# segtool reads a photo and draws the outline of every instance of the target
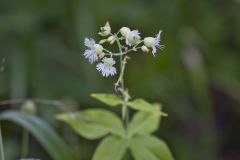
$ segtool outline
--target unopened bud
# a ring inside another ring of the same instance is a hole
[[[108,36],[111,32],[111,28],[109,22],[106,22],[105,26],[101,27],[100,30],[102,30],[98,33],[102,36]]]
[[[21,111],[27,114],[31,115],[35,115],[37,111],[37,110],[36,106],[34,102],[30,100],[27,100],[27,101],[23,103],[21,107]]]
[[[144,44],[141,48],[142,51],[145,52],[149,52],[149,50]]]
[[[94,49],[97,54],[101,54],[103,52],[103,48],[102,45],[98,44],[95,44],[94,47]]]
[[[147,47],[151,47],[155,45],[155,38],[151,37],[148,37],[144,38],[144,45]]]
[[[115,42],[116,38],[116,36],[112,36],[108,37],[107,41],[111,44],[113,44]]]
[[[107,40],[108,39],[103,39],[99,41],[99,44],[102,44],[106,42]]]
[[[130,32],[131,30],[127,27],[123,27],[120,29],[120,33],[121,33],[123,37],[127,37],[127,36]]]
[[[99,56],[100,59],[102,59],[105,55],[106,54],[102,52]]]

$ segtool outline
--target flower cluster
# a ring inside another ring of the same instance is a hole
[[[154,37],[146,37],[142,39],[138,30],[131,30],[130,28],[126,27],[122,27],[117,33],[113,33],[111,32],[111,28],[109,22],[107,22],[104,26],[100,28],[99,36],[100,35],[104,38],[97,43],[96,43],[94,39],[90,38],[85,38],[84,43],[87,48],[83,54],[86,59],[92,64],[95,62],[99,62],[96,66],[96,68],[104,77],[113,76],[117,73],[116,69],[113,65],[117,62],[112,58],[115,57],[119,56],[121,57],[132,51],[136,51],[140,49],[144,52],[149,52],[151,49],[153,56],[155,56],[157,48],[163,49],[163,45],[160,44],[160,40],[161,32],[163,31],[159,31],[157,35]],[[101,45],[105,43],[113,44],[116,42],[119,48],[119,52],[118,53],[114,53],[106,49]]]

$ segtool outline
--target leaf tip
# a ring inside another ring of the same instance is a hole
[[[91,93],[90,96],[91,97],[96,97],[96,94],[95,93]]]
[[[58,120],[63,120],[63,114],[59,114],[55,115],[55,118]]]
[[[168,117],[168,114],[167,113],[161,112],[161,115],[165,117]]]

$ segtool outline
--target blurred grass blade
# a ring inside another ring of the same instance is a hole
[[[54,130],[45,122],[39,118],[32,116],[30,116],[24,113],[17,111],[7,111],[0,114],[0,119],[1,121],[5,120],[14,122],[28,130],[39,142],[46,150],[52,158],[54,160],[76,160],[76,159],[71,150],[67,147],[66,143],[64,143]]]
[[[5,160],[4,150],[3,141],[2,135],[1,122],[0,125],[0,152],[1,156],[0,154],[1,160]]]

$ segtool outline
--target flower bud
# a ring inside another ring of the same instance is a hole
[[[102,59],[105,55],[105,53],[103,51],[100,55],[99,53],[99,58]]]
[[[103,48],[102,45],[98,44],[95,44],[94,47],[95,52],[99,55],[100,54],[103,52]]]
[[[142,51],[145,52],[149,52],[149,50],[144,44],[141,48]]]
[[[107,40],[108,39],[103,39],[99,41],[99,44],[102,44],[106,42]]]
[[[31,115],[35,115],[37,111],[36,106],[34,102],[30,100],[29,100],[25,102],[24,102],[21,107],[21,111],[27,114]]]
[[[109,22],[106,22],[105,26],[104,26],[100,28],[101,32],[100,30],[99,35],[104,36],[108,36],[111,32],[111,28]]]
[[[155,38],[151,37],[148,37],[144,38],[144,45],[147,47],[151,47],[155,45]]]
[[[123,37],[127,37],[127,36],[130,32],[131,30],[127,27],[123,27],[120,29],[120,33],[121,33]]]
[[[107,42],[110,42],[108,43],[113,44],[115,42],[116,38],[116,36],[110,36],[109,38],[108,36]]]

